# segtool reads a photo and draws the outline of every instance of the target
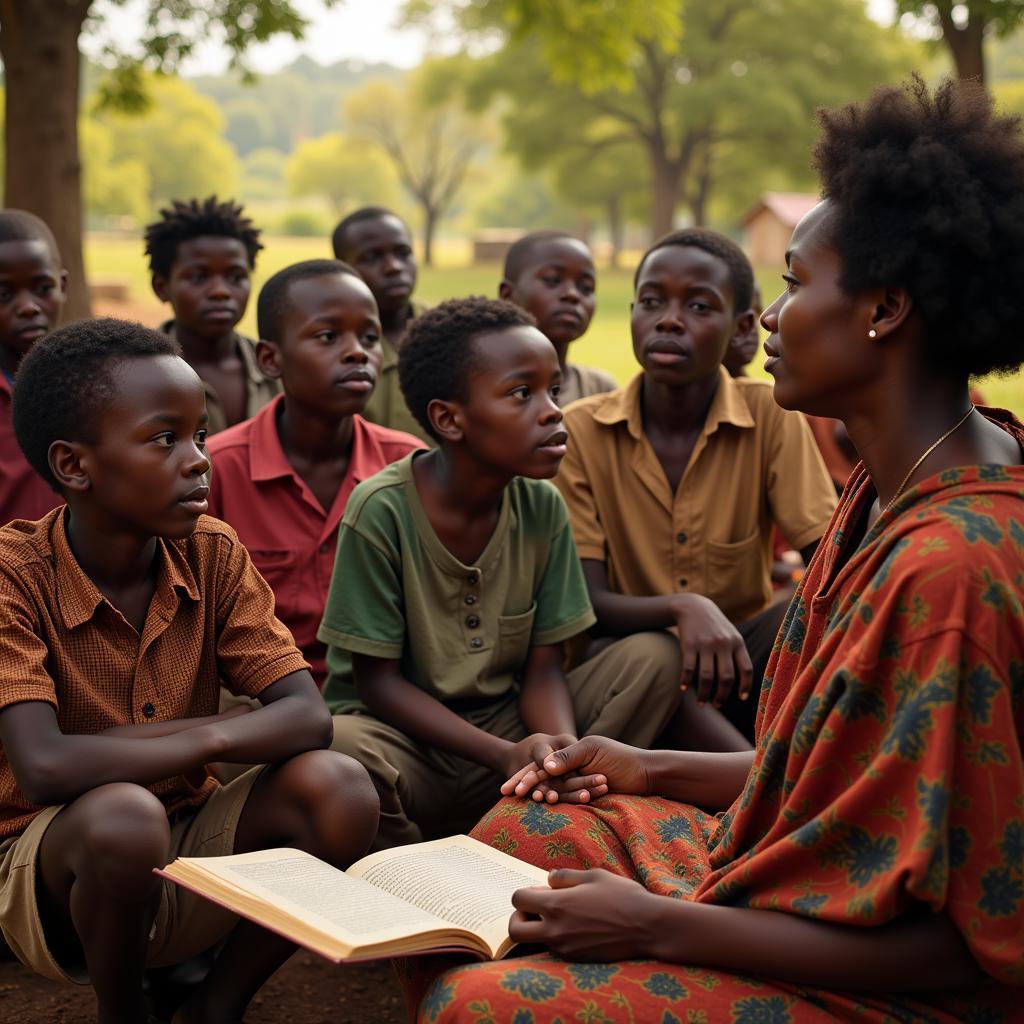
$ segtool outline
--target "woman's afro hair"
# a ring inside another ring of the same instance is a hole
[[[480,297],[470,297],[443,302],[413,320],[401,347],[398,366],[399,382],[409,410],[430,436],[439,441],[426,412],[431,401],[465,401],[470,373],[479,368],[484,358],[473,343],[478,335],[519,327],[536,325],[534,318],[516,305],[505,301]]]
[[[1014,370],[1024,361],[1021,290],[1024,280],[1024,150],[1018,117],[998,116],[985,89],[974,83],[947,81],[932,94],[918,75],[899,87],[878,88],[867,102],[818,112],[822,130],[813,161],[832,211],[825,226],[842,260],[842,288],[852,295],[870,287],[893,286],[906,289],[925,323],[927,359],[945,373],[971,375]]]

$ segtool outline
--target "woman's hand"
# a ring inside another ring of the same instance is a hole
[[[542,944],[564,959],[571,961],[615,961],[651,957],[655,945],[657,912],[664,897],[651,894],[640,884],[603,870],[585,870],[556,869],[549,873],[549,888],[524,888],[515,892],[512,901],[516,910],[510,919],[509,935],[516,942]]]
[[[566,788],[556,793],[557,799],[567,799],[573,802],[582,802],[610,791],[625,794],[648,795],[651,791],[650,779],[644,759],[647,752],[601,736],[588,736],[577,742],[554,751],[545,758],[541,766],[528,765],[510,778],[502,787],[502,794],[525,796],[545,782],[563,781]],[[583,791],[589,795],[582,799]],[[557,802],[545,796],[549,802]]]

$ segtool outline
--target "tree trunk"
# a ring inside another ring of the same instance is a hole
[[[983,45],[986,21],[984,15],[971,9],[967,23],[959,28],[953,20],[951,7],[939,5],[938,9],[943,38],[953,57],[957,79],[975,79],[984,84],[986,80],[986,74]]]
[[[424,217],[423,262],[424,267],[429,267],[433,266],[433,244],[437,220],[437,213],[431,206],[423,205]]]
[[[607,207],[608,226],[610,241],[610,252],[609,263],[611,269],[618,269],[621,251],[623,246],[623,228],[620,197],[616,196],[608,198]]]
[[[80,82],[79,34],[92,0],[0,0],[0,54],[3,58],[6,89],[5,174],[4,206],[25,209],[41,217],[54,232],[64,267],[69,271],[69,292],[63,318],[67,321],[91,315],[83,260],[81,174],[78,144],[78,117]]]
[[[676,162],[670,161],[664,153],[654,150],[650,154],[652,186],[651,201],[651,224],[652,238],[657,239],[671,231],[674,225],[674,217],[679,198],[682,169]]]

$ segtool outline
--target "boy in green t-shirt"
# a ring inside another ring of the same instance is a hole
[[[508,302],[475,298],[446,302],[414,321],[400,355],[399,376],[408,406],[440,447],[396,462],[354,489],[340,529],[336,563],[319,637],[328,645],[325,697],[335,713],[334,750],[347,752],[365,764],[383,803],[377,849],[465,828],[498,797],[501,781],[581,735],[595,733],[646,746],[661,732],[679,703],[679,645],[666,633],[641,633],[613,645],[567,675],[562,670],[563,643],[595,622],[563,501],[548,480],[556,474],[568,441],[556,400],[561,373],[555,350],[526,313]],[[533,798],[586,800],[605,791],[584,776],[540,785]]]

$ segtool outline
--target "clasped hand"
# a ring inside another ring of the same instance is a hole
[[[644,751],[602,736],[588,736],[576,742],[554,749],[539,760],[534,759],[513,773],[501,787],[502,795],[524,797],[528,795],[538,802],[586,803],[611,791],[626,794],[646,794],[650,792],[650,779],[644,763]]]

